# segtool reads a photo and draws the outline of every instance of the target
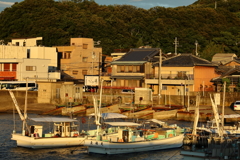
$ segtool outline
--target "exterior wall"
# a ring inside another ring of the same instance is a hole
[[[213,83],[209,81],[211,80],[211,79],[216,77],[218,76],[220,76],[215,73],[215,67],[198,66],[195,66],[194,69],[194,83],[195,83],[194,87],[194,91],[201,91],[203,90],[203,86],[204,86],[204,90],[207,91],[214,91]]]
[[[19,43],[19,46],[25,46],[23,45],[28,46],[37,46],[37,40],[42,40],[42,37],[37,37],[35,38],[20,39],[12,39],[12,43],[10,44],[14,45],[18,45],[16,44]]]
[[[190,80],[191,79],[193,78],[194,70],[193,72],[193,67],[162,67],[161,70],[161,75],[162,79],[181,79],[179,78],[178,77],[178,72],[183,71],[184,73],[185,71],[187,76]],[[158,69],[159,71],[158,67],[155,67],[155,77],[158,77]]]
[[[51,47],[47,47],[29,46],[28,47],[24,46],[25,47],[19,46],[15,46],[9,45],[11,46],[5,45],[1,45],[0,48],[0,59],[4,59],[9,58],[7,59],[15,58],[17,59],[28,58],[27,54],[28,52],[30,56],[29,58],[35,58],[50,59],[49,68],[51,70],[56,69],[58,65],[57,64],[57,55],[56,48]]]
[[[161,94],[180,95],[186,95],[187,93],[187,91],[194,91],[194,82],[193,71],[193,67],[162,67],[161,70],[161,81],[160,83],[162,84],[161,89]],[[158,83],[159,85],[159,77],[158,73],[159,69],[160,68],[156,67],[155,68],[153,71],[154,74],[148,74],[151,76],[146,75],[145,84],[146,84],[145,87],[154,89],[153,90],[154,94],[158,94],[159,90]],[[179,74],[179,72],[183,72],[186,74]],[[185,93],[185,89],[186,87],[186,91]]]
[[[83,86],[79,84],[75,84],[72,82],[53,82],[55,83],[49,82],[40,82],[39,80],[38,85],[38,103],[45,103],[60,104],[64,104],[68,102],[77,102],[81,101],[82,97],[82,88]]]
[[[29,79],[33,79],[37,80],[40,79],[45,80],[49,79],[48,69],[48,65],[50,62],[50,60],[48,59],[23,59],[22,63],[19,63],[17,67],[17,79],[20,81],[24,81],[27,76]],[[33,70],[29,69],[28,70],[26,69],[30,67],[34,69]]]
[[[113,86],[120,87],[143,87],[144,85],[144,83],[142,83],[142,80],[130,78],[133,76],[140,76],[144,77],[145,75],[144,71],[140,72],[118,72],[118,65],[112,65],[112,76],[121,76],[125,77],[123,79],[119,78],[118,78],[114,81],[113,82]],[[126,66],[124,66],[124,71],[126,68]],[[142,67],[145,68],[145,65]]]
[[[66,47],[60,46],[57,47],[58,51],[62,53],[61,66],[61,70],[62,70],[67,74],[75,79],[84,79],[84,75],[99,75],[101,74],[101,70],[100,66],[102,62],[102,48],[94,48],[94,43],[93,39],[89,38],[71,38],[71,43],[70,41],[71,46]]]

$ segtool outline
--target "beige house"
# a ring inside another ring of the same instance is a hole
[[[2,44],[0,47],[0,80],[14,80],[23,81],[27,78],[34,80],[52,81],[56,81],[60,79],[60,72],[56,69],[58,68],[56,48],[50,47],[45,47],[38,44],[41,44],[42,37],[37,37],[35,38],[14,39],[10,42],[6,45]]]
[[[213,56],[212,61],[213,63],[222,64],[224,64],[235,59],[236,57],[237,59],[237,55],[233,53],[217,53]]]
[[[101,75],[102,54],[102,48],[96,48],[95,45],[96,45],[92,38],[71,38],[70,42],[70,46],[58,46],[56,47],[57,49],[62,55],[60,62],[61,66],[61,70],[64,74],[63,75],[63,79],[72,79],[83,80],[85,75]]]
[[[12,39],[12,42],[10,42],[6,45],[3,45],[3,43],[0,47],[0,59],[15,59],[30,58],[49,59],[50,61],[48,68],[50,72],[54,72],[56,71],[58,67],[58,63],[57,52],[55,47],[46,47],[38,44],[41,44],[42,37],[37,37],[35,38],[26,38]]]

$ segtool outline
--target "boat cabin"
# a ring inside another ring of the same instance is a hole
[[[78,120],[67,118],[47,117],[43,117],[41,118],[32,118],[30,119],[36,122],[53,122],[54,124],[53,128],[53,132],[45,133],[43,133],[43,126],[41,125],[34,125],[30,126],[30,128],[31,136],[38,137],[75,137],[79,135],[78,127],[79,126],[73,123]]]

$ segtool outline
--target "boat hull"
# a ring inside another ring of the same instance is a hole
[[[183,139],[184,135],[182,134],[177,136],[169,138],[154,140],[150,140],[135,142],[130,142],[126,143],[120,142],[108,142],[92,140],[85,140],[84,146],[88,146],[88,152],[91,153],[110,154],[116,154],[129,153],[145,151],[159,150],[166,149],[177,148],[182,146],[183,144]]]
[[[56,137],[40,138],[24,136],[21,134],[12,134],[12,138],[11,139],[16,141],[17,145],[18,146],[23,147],[36,149],[47,148],[68,147],[73,146],[79,146],[84,144],[85,137]]]

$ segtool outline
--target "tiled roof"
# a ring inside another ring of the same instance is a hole
[[[155,48],[138,48],[136,49],[132,49],[118,60],[116,61],[148,61],[149,59],[154,57],[154,56],[159,54],[159,49]]]
[[[219,63],[224,63],[228,62],[232,60],[236,57],[237,57],[236,54],[232,53],[217,53],[213,56],[212,61],[212,62]]]
[[[217,65],[212,63],[209,61],[205,59],[200,58],[191,54],[179,54],[179,55],[166,59],[162,61],[162,66],[167,67],[185,67],[202,66],[217,66]]]

